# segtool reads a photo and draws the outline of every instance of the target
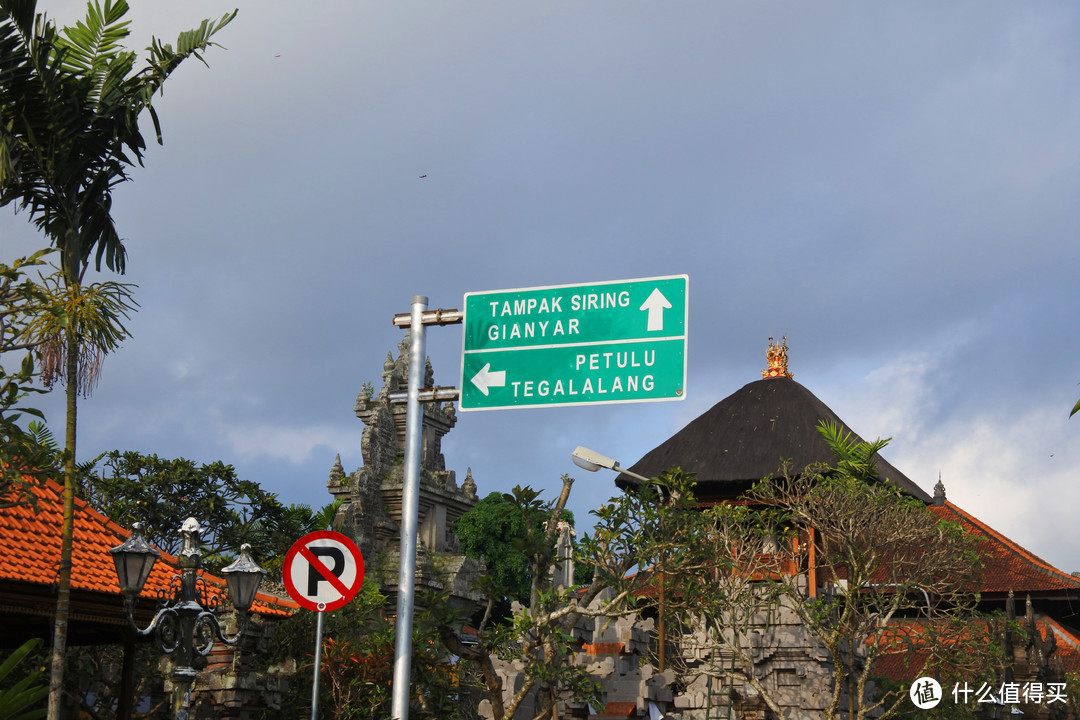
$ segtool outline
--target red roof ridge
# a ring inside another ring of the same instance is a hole
[[[15,552],[0,562],[0,577],[35,584],[52,584],[58,571],[59,528],[46,547],[42,546],[40,525],[54,523],[62,512],[63,485],[51,478],[40,480],[28,478],[37,501],[37,506],[17,505],[0,509],[0,544]],[[74,539],[72,588],[106,593],[114,589],[119,600],[119,592],[112,560],[106,553],[111,542],[118,546],[132,533],[79,497],[74,497],[76,534]],[[170,587],[171,575],[178,570],[178,558],[162,550],[161,558],[165,563],[157,564],[139,597],[157,598],[157,590]],[[264,591],[258,593],[254,611],[264,614],[289,615],[300,607],[295,602]],[[225,580],[202,569],[199,576],[221,592],[226,586]]]
[[[948,510],[959,516],[961,520],[968,523],[981,531],[992,539],[1004,546],[1014,554],[1048,574],[1067,581],[1073,586],[1080,589],[1080,579],[1057,568],[1001,533],[960,508],[952,502],[946,500],[943,506],[930,506],[930,511]]]
[[[1080,652],[1080,639],[1071,631],[1053,618],[1047,615],[1040,615],[1038,621],[1045,622],[1054,633],[1057,639],[1062,640],[1074,650]]]

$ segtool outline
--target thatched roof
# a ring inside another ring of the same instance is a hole
[[[817,430],[820,421],[827,420],[848,428],[833,411],[807,389],[789,377],[773,377],[750,383],[718,403],[630,467],[630,471],[650,478],[675,465],[697,474],[697,496],[703,500],[737,496],[760,478],[776,474],[782,462],[787,461],[795,472],[813,463],[834,461],[833,454]],[[930,496],[889,463],[878,457],[879,476],[909,494],[925,502],[931,502]],[[628,475],[620,474],[615,481],[621,488],[632,487],[636,481]]]

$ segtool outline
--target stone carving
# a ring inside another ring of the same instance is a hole
[[[407,391],[410,337],[408,331],[398,347],[397,359],[391,351],[383,364],[382,386],[377,395],[371,385],[365,383],[355,401],[354,412],[365,424],[361,439],[362,467],[346,476],[338,458],[331,470],[328,491],[343,503],[338,515],[341,531],[352,537],[364,556],[368,574],[378,582],[383,591],[393,596],[396,590],[403,484],[406,404],[390,402],[390,394]],[[476,600],[470,584],[482,570],[482,564],[461,556],[458,542],[451,530],[453,522],[477,503],[476,484],[469,471],[463,486],[458,488],[455,471],[446,469],[440,441],[456,423],[456,412],[452,403],[421,403],[423,416],[419,495],[419,541],[417,551],[417,589],[447,589],[463,602]],[[425,386],[433,385],[434,373],[429,360],[425,364]]]

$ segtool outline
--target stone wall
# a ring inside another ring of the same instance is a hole
[[[666,717],[684,720],[716,720],[720,718],[741,718],[754,720],[772,717],[763,699],[741,672],[735,659],[701,627],[677,631],[667,628],[666,661],[663,673],[658,666],[658,630],[655,618],[632,615],[623,617],[581,617],[573,630],[580,648],[572,660],[581,665],[601,684],[605,709],[600,715],[591,714],[584,704],[564,703],[560,710],[560,718],[641,718]],[[756,678],[782,706],[789,720],[817,720],[829,700],[832,677],[827,655],[818,647],[790,609],[779,608],[768,616],[757,618],[745,641],[753,658]],[[525,667],[518,661],[496,663],[504,682],[504,701],[508,701],[521,686]],[[532,696],[519,710],[514,720],[533,718],[538,703]],[[480,712],[490,719],[490,708],[483,702]]]
[[[280,707],[296,670],[296,661],[292,661],[260,671],[254,668],[254,662],[259,654],[266,651],[273,628],[265,622],[257,621],[249,625],[239,649],[217,641],[206,659],[206,665],[198,673],[192,688],[190,714],[191,720],[258,720],[272,716]],[[171,668],[171,656],[162,656],[162,669],[166,676],[165,693],[172,693],[172,682],[168,679]],[[231,614],[220,617],[230,633],[235,632],[235,618]]]

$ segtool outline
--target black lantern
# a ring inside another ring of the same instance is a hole
[[[230,598],[235,608],[240,611],[245,611],[249,610],[254,601],[257,591],[265,572],[252,558],[250,554],[251,545],[243,543],[238,558],[232,563],[221,570],[226,579]]]
[[[120,589],[126,599],[133,600],[140,593],[150,574],[154,564],[161,553],[147,542],[144,536],[144,524],[136,521],[133,525],[133,532],[125,542],[110,550],[115,562]]]

